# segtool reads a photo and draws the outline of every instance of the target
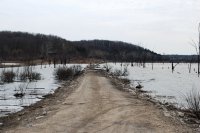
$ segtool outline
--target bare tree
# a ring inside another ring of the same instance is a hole
[[[172,62],[172,74],[174,72],[175,68],[179,63],[176,63],[175,66],[173,60]]]
[[[197,74],[198,72],[198,76],[200,76],[200,24],[199,22],[198,31],[199,37],[198,38],[198,42],[197,42],[193,40],[192,41],[192,46],[195,48],[197,55],[198,68],[197,72],[198,70]]]
[[[199,24],[198,30],[199,34],[199,40],[198,44],[199,42],[198,47],[198,77],[200,73],[200,61],[199,63],[200,57],[200,22]]]

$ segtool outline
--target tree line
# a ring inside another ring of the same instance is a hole
[[[73,60],[74,59],[94,59],[114,61],[118,61],[141,62],[145,62],[162,61],[163,59],[162,55],[160,55],[154,52],[139,46],[119,41],[97,40],[69,41],[60,37],[51,35],[35,34],[28,33],[24,32],[20,32],[2,31],[0,34],[0,60],[19,60],[42,59],[60,59],[64,60],[69,59]]]

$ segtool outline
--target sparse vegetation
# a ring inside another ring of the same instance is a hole
[[[123,71],[122,76],[128,76],[129,72],[128,71],[128,66],[127,65],[125,66],[124,67]]]
[[[23,70],[19,75],[20,80],[26,81],[27,80],[31,81],[36,80],[40,80],[41,78],[41,74],[37,72],[34,72],[31,66],[25,66]]]
[[[199,120],[200,118],[200,94],[197,90],[193,89],[190,93],[187,94],[185,99],[187,103],[187,107]]]
[[[69,68],[73,70],[73,75],[76,76],[81,74],[82,68],[80,65],[75,65]]]
[[[114,76],[121,76],[122,75],[122,71],[119,69],[115,69],[115,71],[111,74]]]
[[[11,70],[5,70],[7,69],[2,70],[2,72],[0,74],[0,79],[1,83],[9,83],[13,82],[17,79],[18,80],[24,81],[28,80],[31,81],[36,80],[40,80],[41,78],[41,74],[37,72],[34,72],[31,66],[25,66],[23,70],[22,71],[21,73],[19,69],[19,68],[14,71],[13,69]]]
[[[54,73],[55,76],[57,80],[66,80],[73,77],[81,74],[82,69],[80,65],[76,65],[72,66],[68,68],[69,67],[63,67],[65,66],[57,68]]]
[[[28,79],[30,81],[36,80],[40,80],[41,78],[41,74],[36,72],[32,72],[28,74],[26,73],[22,73],[24,72],[20,73],[20,75],[19,75],[21,80],[25,81],[26,80]]]
[[[9,83],[14,81],[16,75],[12,70],[4,71],[6,70],[2,71],[1,76],[1,81],[4,82],[8,82]]]
[[[61,80],[65,80],[73,76],[73,72],[72,69],[70,69],[66,67],[60,67],[56,69],[54,74],[56,78],[56,79]]]
[[[122,83],[126,84],[130,84],[130,80],[126,78],[120,80],[122,80]]]
[[[114,72],[112,72],[113,77],[114,76],[128,76],[129,73],[127,67],[128,66],[124,66],[123,70],[117,69],[116,68]]]

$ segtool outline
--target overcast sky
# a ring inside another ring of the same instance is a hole
[[[40,33],[57,35],[68,40],[97,39],[103,39],[124,41],[143,46],[158,53],[173,54],[195,54],[195,50],[191,45],[192,40],[198,40],[198,24],[200,21],[200,0],[0,0],[0,30],[23,31],[35,33]]]

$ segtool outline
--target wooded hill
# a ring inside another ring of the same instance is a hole
[[[69,41],[59,37],[51,35],[35,34],[26,33],[22,32],[18,32],[2,31],[0,34],[0,60],[19,60],[42,59],[48,59],[52,58],[57,59],[96,59],[100,60],[119,61],[138,61],[142,62],[160,61],[162,60],[162,56],[142,47],[124,42],[116,41],[99,40]]]

